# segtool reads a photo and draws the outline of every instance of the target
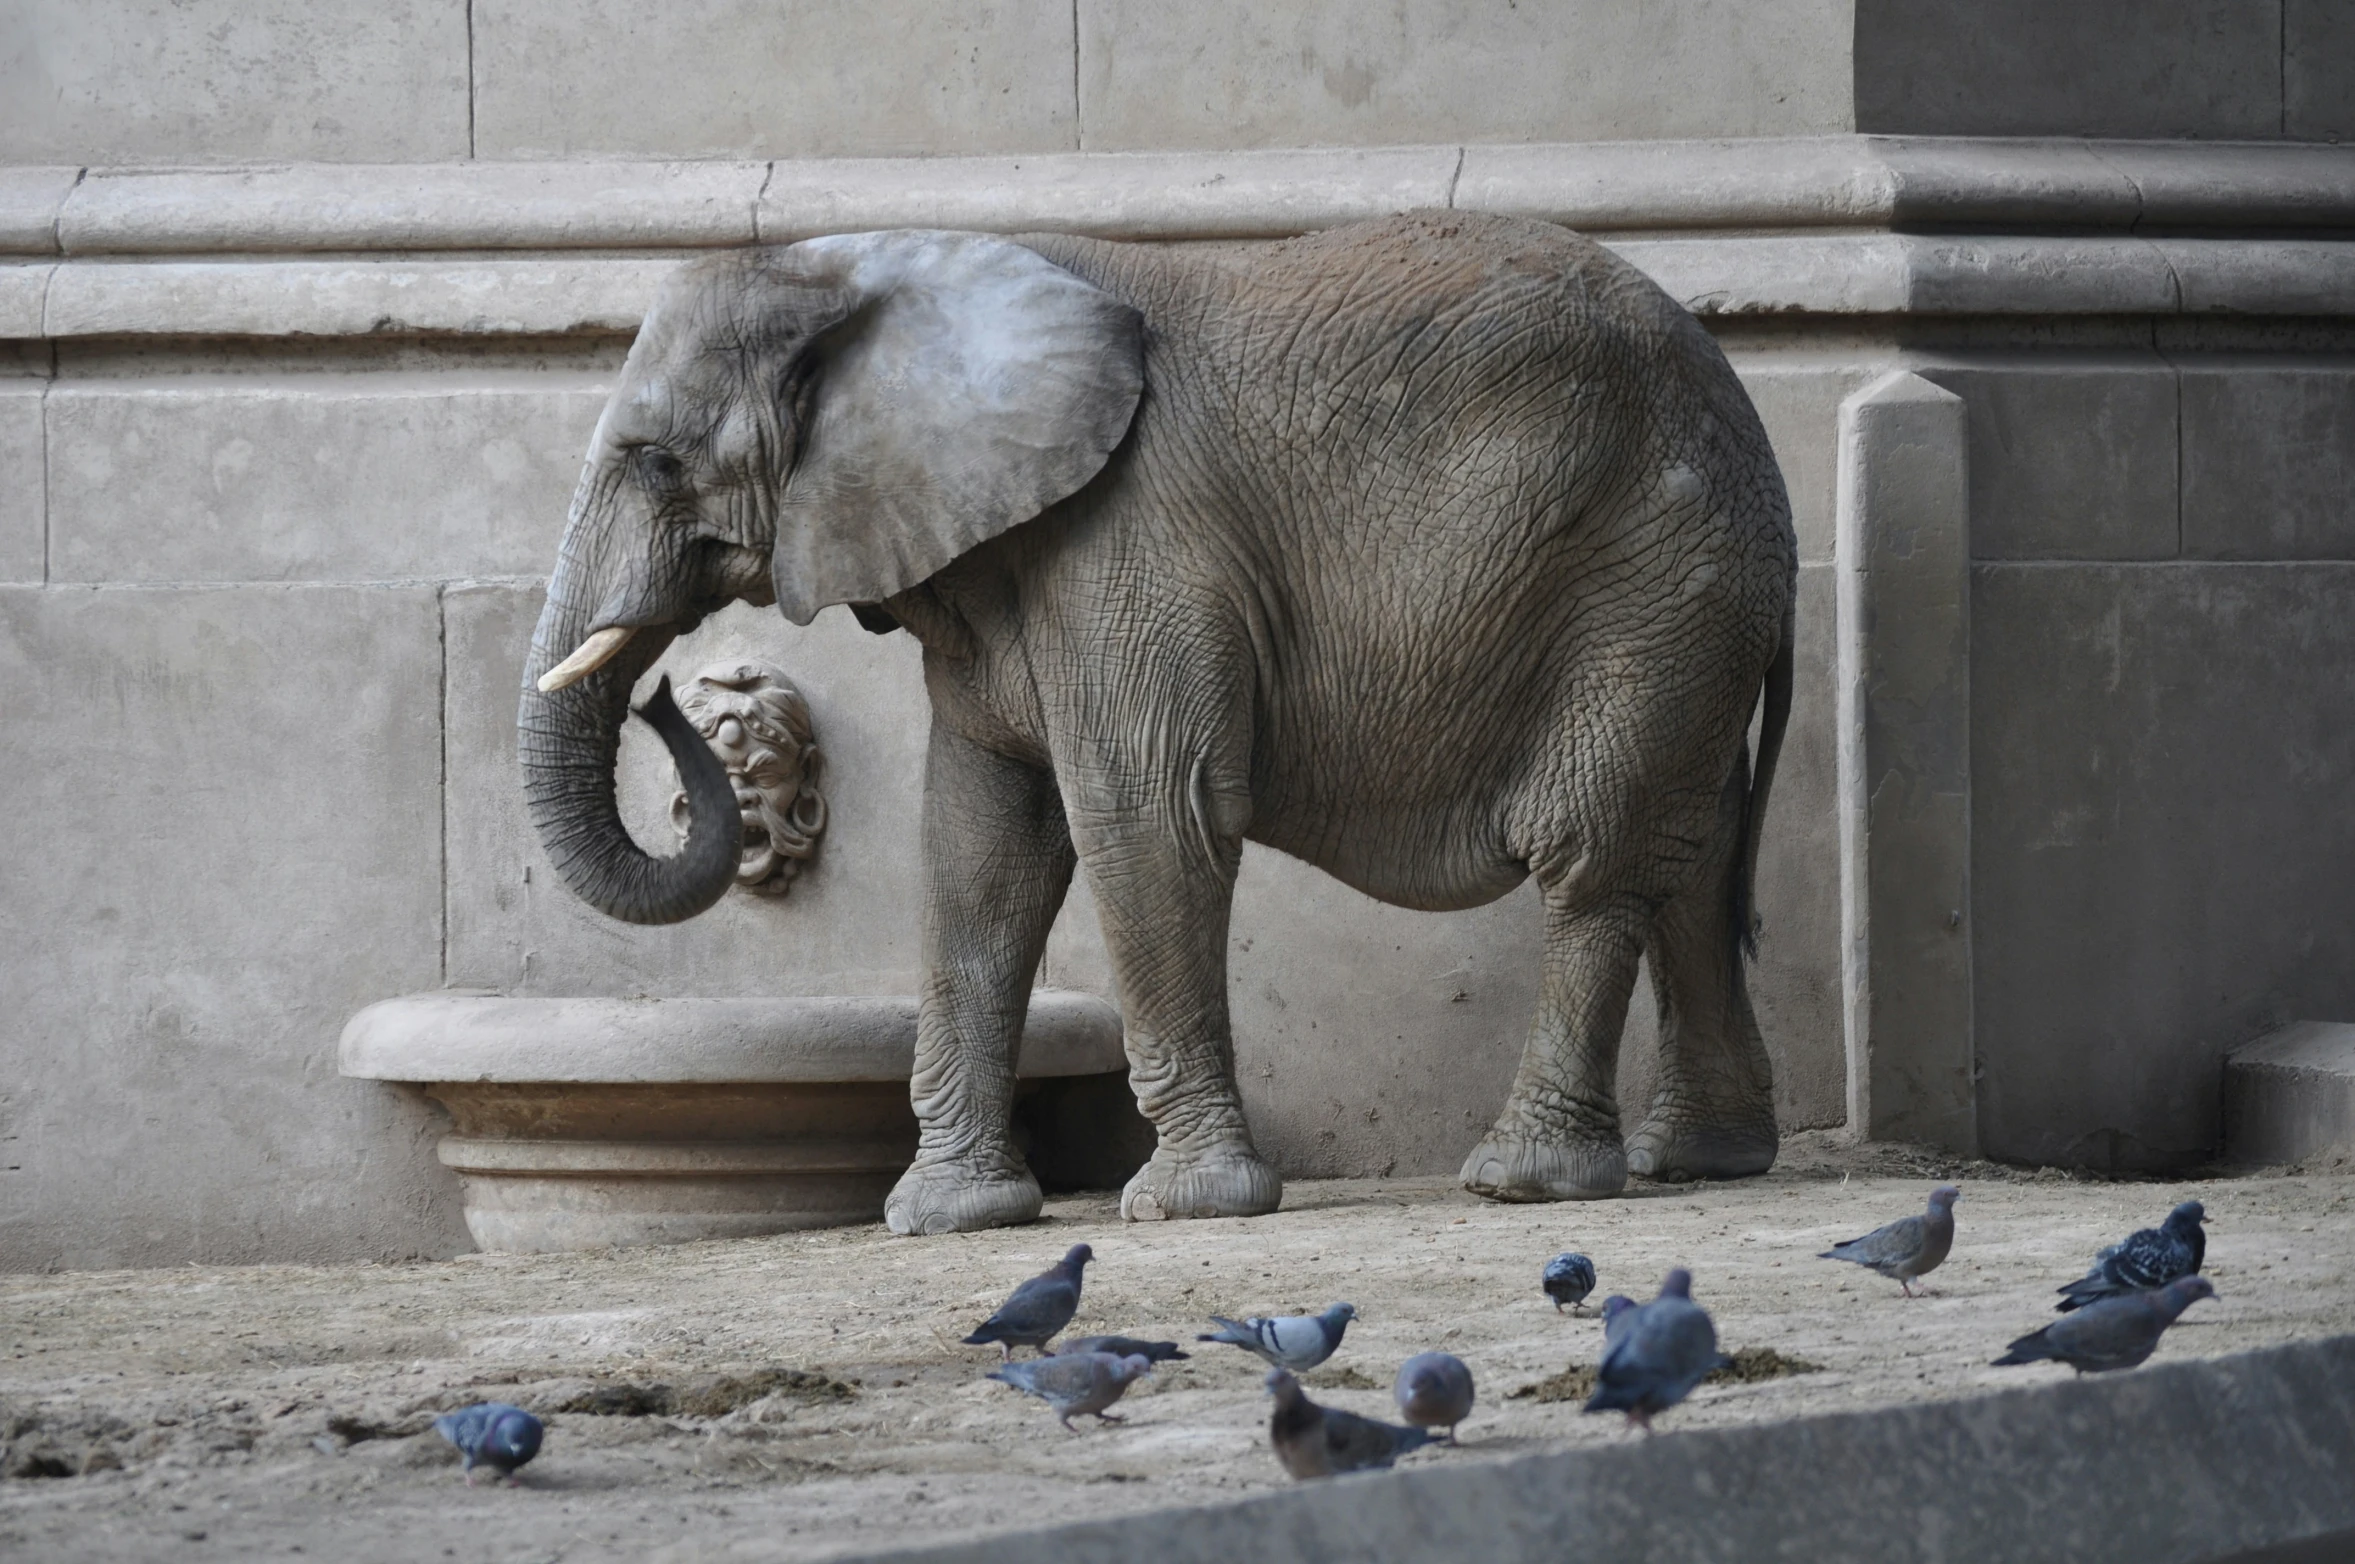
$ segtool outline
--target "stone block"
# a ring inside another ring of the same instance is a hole
[[[2283,136],[2336,142],[2355,139],[2355,11],[2339,0],[2285,0],[2283,11]]]
[[[180,377],[163,380],[62,382],[49,398],[52,577],[61,581],[357,580],[533,574],[552,561],[587,443],[609,388],[592,376],[567,371],[483,376],[412,374]]]
[[[0,162],[195,164],[279,160],[418,162],[469,156],[469,36],[466,0],[79,0],[16,10],[0,58]]]
[[[83,173],[77,167],[0,166],[0,254],[52,255],[58,250],[56,228],[61,207]]]
[[[2355,366],[2340,363],[2288,366],[2275,359],[2186,367],[2183,374],[2183,551],[2186,557],[2217,559],[2355,559]]]
[[[1815,134],[1848,130],[1848,4],[1810,0],[1760,7],[1719,0],[1523,0],[1519,5],[1350,7],[1305,0],[1214,0],[1177,7],[1145,0],[1083,0],[1079,7],[1079,101],[1085,146],[1091,150],[1697,138]]]
[[[47,479],[43,432],[43,398],[48,382],[0,382],[0,583],[42,581],[46,573],[47,525]]]
[[[2301,1162],[2319,1155],[2355,1156],[2355,1024],[2296,1022],[2231,1052],[2224,1062],[2223,1129],[2225,1159],[2241,1166],[2277,1166]]]
[[[773,610],[735,604],[669,649],[657,668],[680,682],[713,661],[749,655],[776,663],[792,678],[810,704],[829,814],[823,843],[783,898],[733,891],[701,917],[665,928],[617,923],[578,900],[549,868],[525,813],[513,739],[520,678],[542,594],[516,586],[467,586],[447,591],[448,880],[451,982],[521,995],[698,997],[914,994],[919,974],[920,802],[929,719],[917,645],[906,635],[870,636],[842,609],[829,609],[807,630],[791,627]],[[621,762],[623,818],[653,852],[676,850],[667,807],[676,784],[659,740],[634,720],[624,731]]]
[[[1970,629],[1967,411],[1961,399],[1910,372],[1893,371],[1841,405],[1837,558],[1837,711],[1843,983],[1849,1126],[1869,1138],[1921,1141],[1968,1154],[1976,1149],[1972,1023]]]
[[[0,1264],[33,1269],[446,1254],[465,1247],[452,1180],[432,1163],[433,1118],[423,1102],[337,1077],[335,1038],[352,1010],[441,981],[440,631],[432,588],[248,587],[179,590],[0,587],[0,687],[7,689],[8,742],[0,747],[0,881],[1,1080],[8,1169],[0,1174]]]
[[[2152,353],[2094,363],[2047,359],[1923,368],[1924,377],[1960,396],[1969,408],[1970,549],[1976,559],[2165,559],[2177,552],[2177,382],[2174,370]]]
[[[684,0],[651,10],[633,0],[476,0],[471,9],[476,91],[475,145],[481,157],[803,157],[1052,151],[1077,147],[1072,74],[1072,10],[1060,0],[896,0],[878,5],[845,0],[778,6],[743,0]]]
[[[1985,1153],[2011,1160],[2138,1170],[2193,1165],[2219,1148],[2218,1081],[2225,1050],[2291,1017],[2355,1015],[2355,926],[2346,918],[2346,887],[2355,876],[2355,819],[2346,808],[2346,777],[2355,774],[2355,726],[2345,721],[2345,692],[2355,681],[2355,564],[2245,565],[2191,563],[1978,565],[1972,574],[1972,871],[1980,1125]]]
[[[52,263],[0,265],[0,343],[31,341],[43,337],[47,292],[57,268]]]
[[[2272,138],[2282,135],[2281,0],[2083,0],[2059,6],[2043,0],[1858,0],[1854,7],[1854,128],[1862,132],[1915,135]]]

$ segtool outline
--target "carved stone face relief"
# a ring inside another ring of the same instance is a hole
[[[743,840],[736,882],[740,888],[771,897],[785,895],[802,866],[814,853],[827,824],[827,803],[817,785],[822,762],[806,701],[783,672],[762,662],[718,663],[702,670],[678,691],[679,707],[726,766],[742,814]],[[684,791],[674,794],[670,815],[683,840],[689,821]]]

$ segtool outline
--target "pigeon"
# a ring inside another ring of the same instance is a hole
[[[1444,1426],[1446,1443],[1456,1444],[1455,1427],[1470,1413],[1475,1401],[1474,1379],[1467,1365],[1453,1355],[1441,1352],[1425,1352],[1409,1358],[1401,1367],[1394,1385],[1394,1398],[1406,1422],[1426,1430]]]
[[[1096,1335],[1068,1339],[1056,1346],[1054,1355],[1081,1355],[1091,1353],[1107,1353],[1117,1357],[1140,1356],[1153,1363],[1189,1359],[1189,1354],[1180,1350],[1176,1342],[1154,1342],[1118,1335]]]
[[[1396,1457],[1432,1442],[1435,1437],[1423,1428],[1392,1425],[1312,1402],[1293,1375],[1281,1367],[1271,1369],[1263,1381],[1277,1403],[1269,1425],[1270,1441],[1283,1468],[1298,1481],[1360,1470],[1388,1468]]]
[[[1069,1420],[1075,1415],[1091,1414],[1103,1422],[1123,1421],[1104,1410],[1119,1400],[1133,1381],[1151,1371],[1151,1362],[1142,1356],[1119,1357],[1109,1353],[1068,1353],[1017,1363],[1008,1361],[986,1376],[1047,1402],[1067,1430],[1076,1431]]]
[[[1238,1321],[1215,1315],[1209,1317],[1221,1330],[1198,1335],[1197,1341],[1233,1344],[1255,1353],[1276,1368],[1303,1371],[1325,1362],[1340,1346],[1345,1331],[1356,1312],[1352,1304],[1339,1301],[1318,1315],[1268,1318],[1254,1317]]]
[[[545,1432],[539,1417],[510,1404],[486,1401],[434,1418],[434,1429],[463,1455],[463,1469],[468,1487],[474,1484],[474,1470],[478,1464],[492,1466],[502,1478],[514,1483],[516,1471],[536,1457]]]
[[[2156,1290],[2129,1292],[2098,1299],[2075,1312],[2011,1343],[2006,1355],[1992,1362],[2003,1367],[2046,1360],[2066,1363],[2080,1374],[2105,1372],[2137,1366],[2151,1356],[2164,1332],[2192,1302],[2215,1297],[2213,1286],[2204,1276],[2193,1275],[2177,1279]]]
[[[1851,1261],[1899,1282],[1906,1297],[1913,1297],[1909,1282],[1936,1268],[1949,1254],[1953,1238],[1952,1206],[1961,1191],[1950,1183],[1933,1189],[1925,1214],[1893,1221],[1859,1238],[1840,1243],[1817,1257]]]
[[[1615,1294],[1606,1298],[1602,1307],[1606,1347],[1617,1342],[1632,1323],[1632,1313],[1639,1307],[1631,1298]]]
[[[1029,1345],[1045,1355],[1045,1343],[1061,1331],[1075,1315],[1080,1297],[1083,1267],[1092,1259],[1092,1249],[1085,1243],[1072,1246],[1058,1264],[1019,1285],[993,1315],[964,1340],[964,1344],[999,1344],[1003,1361],[1010,1359],[1013,1345]]]
[[[1592,1291],[1597,1283],[1596,1270],[1591,1260],[1581,1253],[1565,1252],[1553,1257],[1545,1266],[1541,1281],[1543,1291],[1554,1303],[1558,1311],[1567,1306],[1575,1310]]]
[[[2138,1229],[2124,1241],[2101,1250],[2087,1275],[2057,1290],[2064,1295],[2055,1310],[2065,1313],[2085,1307],[2101,1298],[2159,1288],[2183,1276],[2199,1273],[2204,1262],[2204,1206],[2197,1200],[2179,1203],[2156,1229]]]
[[[1681,1402],[1693,1388],[1727,1361],[1718,1353],[1714,1327],[1707,1313],[1690,1300],[1690,1272],[1678,1267],[1667,1274],[1658,1297],[1651,1303],[1622,1310],[1606,1326],[1607,1345],[1598,1368],[1596,1389],[1583,1408],[1589,1413],[1618,1409],[1649,1434],[1651,1417]]]

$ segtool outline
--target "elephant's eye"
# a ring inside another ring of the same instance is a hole
[[[638,481],[648,491],[660,496],[674,496],[685,490],[687,477],[685,466],[677,457],[659,447],[642,445],[634,455],[634,464]]]

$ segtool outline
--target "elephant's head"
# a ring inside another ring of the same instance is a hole
[[[614,763],[631,687],[671,640],[732,598],[775,603],[798,625],[832,603],[872,604],[916,585],[961,554],[1073,493],[1098,472],[1126,431],[1142,390],[1142,323],[1134,310],[1017,244],[983,235],[910,231],[843,236],[728,254],[684,267],[651,308],[595,432],[526,669],[518,743],[533,822],[559,872],[582,898],[618,919],[653,924],[692,917],[722,896],[738,868],[738,808],[722,767],[660,688],[642,712],[663,736],[689,796],[689,837],[677,858],[650,858],[631,841],[615,807]]]

